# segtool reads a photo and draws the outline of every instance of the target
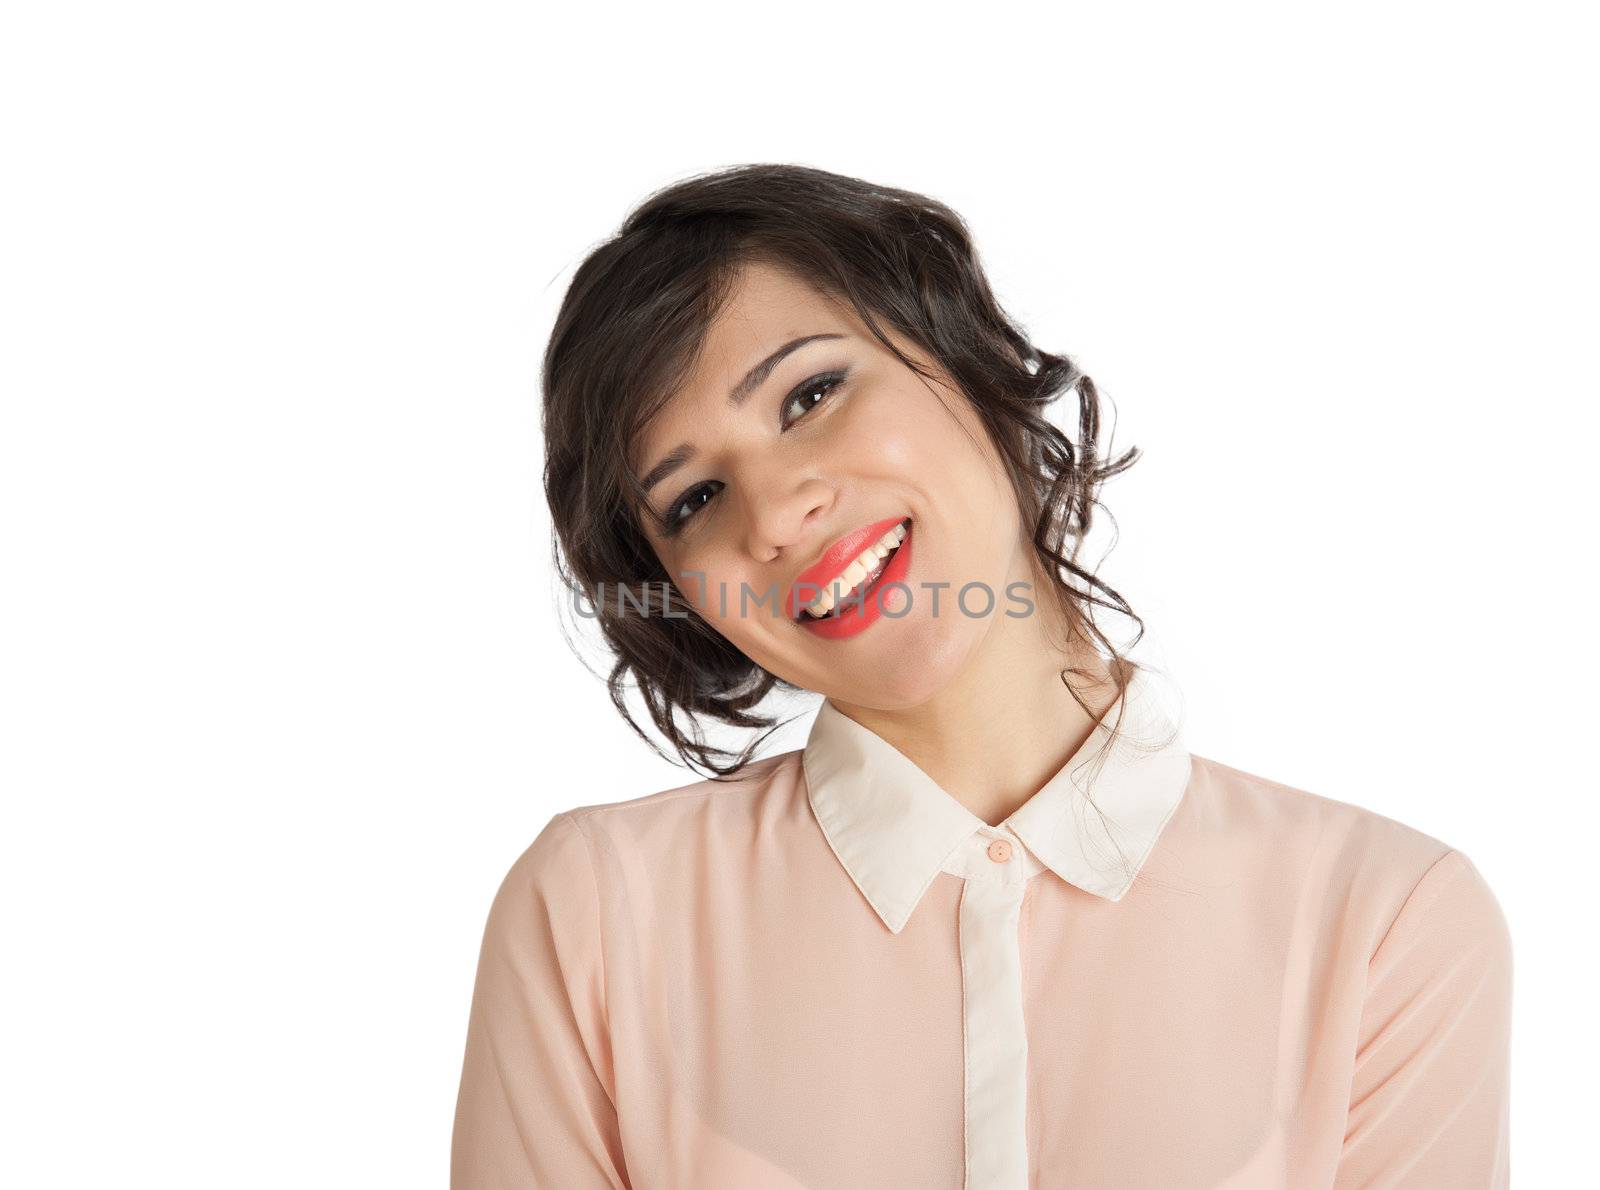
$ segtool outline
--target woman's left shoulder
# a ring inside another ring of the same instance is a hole
[[[1464,910],[1476,898],[1479,915],[1498,913],[1486,880],[1464,851],[1440,837],[1353,800],[1288,784],[1203,757],[1195,757],[1195,774],[1187,796],[1198,798],[1204,817],[1225,826],[1229,833],[1260,839],[1262,846],[1284,858],[1290,868],[1306,876],[1319,875],[1330,884],[1395,912],[1415,892],[1462,900]]]

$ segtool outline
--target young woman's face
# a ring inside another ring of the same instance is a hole
[[[633,464],[647,483],[669,455],[693,455],[650,485],[644,530],[677,589],[705,620],[754,662],[789,682],[851,704],[889,709],[919,705],[950,680],[1004,614],[1041,601],[1038,589],[1008,592],[1008,584],[1033,579],[1014,493],[980,418],[940,368],[938,393],[882,346],[856,316],[785,271],[764,265],[746,269],[685,385],[636,443]],[[792,615],[804,600],[838,587],[837,618],[821,621]],[[866,550],[909,519],[904,544],[885,562]],[[928,364],[928,357],[899,335],[885,331],[909,357]]]

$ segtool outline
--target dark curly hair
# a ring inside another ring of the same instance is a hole
[[[648,510],[631,457],[640,433],[680,387],[742,268],[755,262],[779,266],[854,308],[874,335],[910,369],[929,377],[881,332],[879,318],[938,361],[983,420],[1005,463],[1043,573],[1071,634],[1096,643],[1121,694],[1134,667],[1094,623],[1095,605],[1127,615],[1138,628],[1129,649],[1144,635],[1144,624],[1119,594],[1076,561],[1105,480],[1129,467],[1141,453],[1133,447],[1114,460],[1099,457],[1100,401],[1093,381],[1068,357],[1037,349],[999,306],[983,271],[968,228],[956,211],[921,194],[801,165],[756,163],[689,177],[651,194],[582,262],[565,294],[542,362],[544,484],[551,516],[555,569],[568,593],[588,601],[614,661],[607,683],[614,705],[637,734],[665,757],[629,711],[624,695],[631,674],[653,721],[687,767],[697,763],[719,779],[738,772],[780,722],[755,710],[775,687],[797,689],[749,659],[680,598],[640,525]],[[738,752],[711,746],[704,738],[702,719],[763,731]],[[1068,391],[1078,396],[1078,439],[1072,441],[1046,417],[1050,405]],[[632,606],[647,606],[651,589],[669,601],[662,615],[627,614],[620,593],[640,591]]]

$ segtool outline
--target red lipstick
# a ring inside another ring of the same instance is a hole
[[[902,581],[909,568],[913,525],[907,517],[896,516],[865,526],[843,537],[828,547],[817,562],[798,575],[787,596],[785,606],[791,618],[812,633],[830,640],[851,636],[873,624],[883,614],[877,592],[891,582]],[[803,611],[804,606],[833,584],[856,557],[864,550],[902,522],[907,524],[907,533],[880,575],[859,592],[843,598],[835,611],[825,618],[815,618]]]

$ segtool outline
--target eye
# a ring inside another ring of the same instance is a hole
[[[781,415],[793,408],[799,409],[795,416],[781,420],[781,430],[785,431],[792,425],[803,418],[813,409],[826,402],[836,388],[843,385],[851,371],[847,368],[816,375],[804,381],[786,396],[780,409]],[[722,486],[719,481],[710,481],[692,488],[666,511],[662,525],[662,532],[669,537],[675,536]]]
[[[817,406],[825,402],[834,389],[843,384],[849,373],[847,369],[817,375],[810,378],[793,390],[785,400],[781,412],[785,412],[792,407],[799,407],[799,412],[793,420],[797,420]],[[785,421],[785,428],[792,423]]]
[[[664,535],[675,536],[705,502],[699,498],[704,495],[708,500],[713,493],[711,489],[719,486],[714,480],[709,483],[698,485],[687,493],[668,510],[662,527]]]

